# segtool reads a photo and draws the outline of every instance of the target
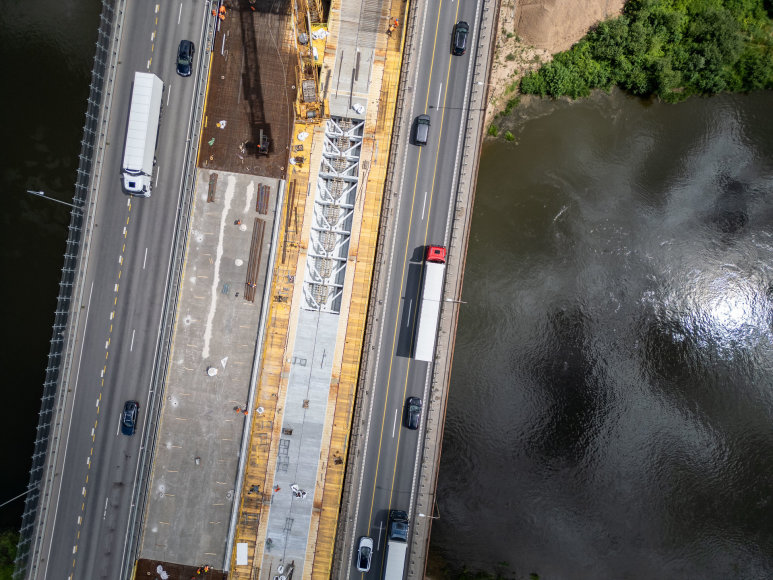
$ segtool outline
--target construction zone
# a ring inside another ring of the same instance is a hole
[[[405,0],[361,0],[357,2],[234,0],[213,4],[206,102],[182,284],[177,301],[174,337],[142,527],[135,577],[266,579],[330,578],[380,219],[402,55]]]

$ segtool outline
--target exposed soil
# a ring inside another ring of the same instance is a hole
[[[520,79],[524,73],[537,68],[551,59],[553,54],[566,50],[582,38],[592,26],[603,20],[620,14],[625,0],[501,0],[499,16],[499,29],[489,88],[489,100],[486,113],[486,126],[488,127],[495,115],[505,109],[509,100],[517,98]]]
[[[215,37],[205,120],[198,163],[198,167],[279,178],[285,178],[293,118],[292,104],[295,97],[295,56],[291,33],[292,27],[289,0],[228,0],[225,20],[221,22]],[[268,154],[262,154],[257,150],[263,134],[268,138]]]

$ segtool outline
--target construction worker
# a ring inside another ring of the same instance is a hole
[[[387,32],[387,36],[391,37],[392,32],[396,30],[399,26],[399,22],[397,18],[394,18],[390,23]]]
[[[226,13],[226,9],[225,5],[221,5],[219,9],[219,17],[223,22],[225,19]]]

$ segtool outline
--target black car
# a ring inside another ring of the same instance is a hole
[[[468,23],[464,21],[460,21],[454,26],[452,41],[452,47],[451,51],[453,55],[460,56],[464,54],[466,50],[466,44],[469,31],[469,27]]]
[[[195,47],[193,42],[189,40],[181,40],[178,50],[177,63],[177,73],[181,76],[186,77],[191,75],[192,71],[192,64]]]
[[[405,421],[404,423],[407,428],[414,430],[418,429],[421,415],[422,405],[421,399],[417,397],[409,397],[406,402]]]
[[[125,435],[131,436],[135,432],[138,413],[139,403],[135,401],[127,401],[124,406],[124,407],[121,419],[121,432]]]

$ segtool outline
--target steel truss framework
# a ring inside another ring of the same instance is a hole
[[[339,314],[351,234],[352,219],[358,187],[361,149],[365,121],[333,117],[326,122],[322,160],[318,178],[304,282],[304,300],[302,308]]]

